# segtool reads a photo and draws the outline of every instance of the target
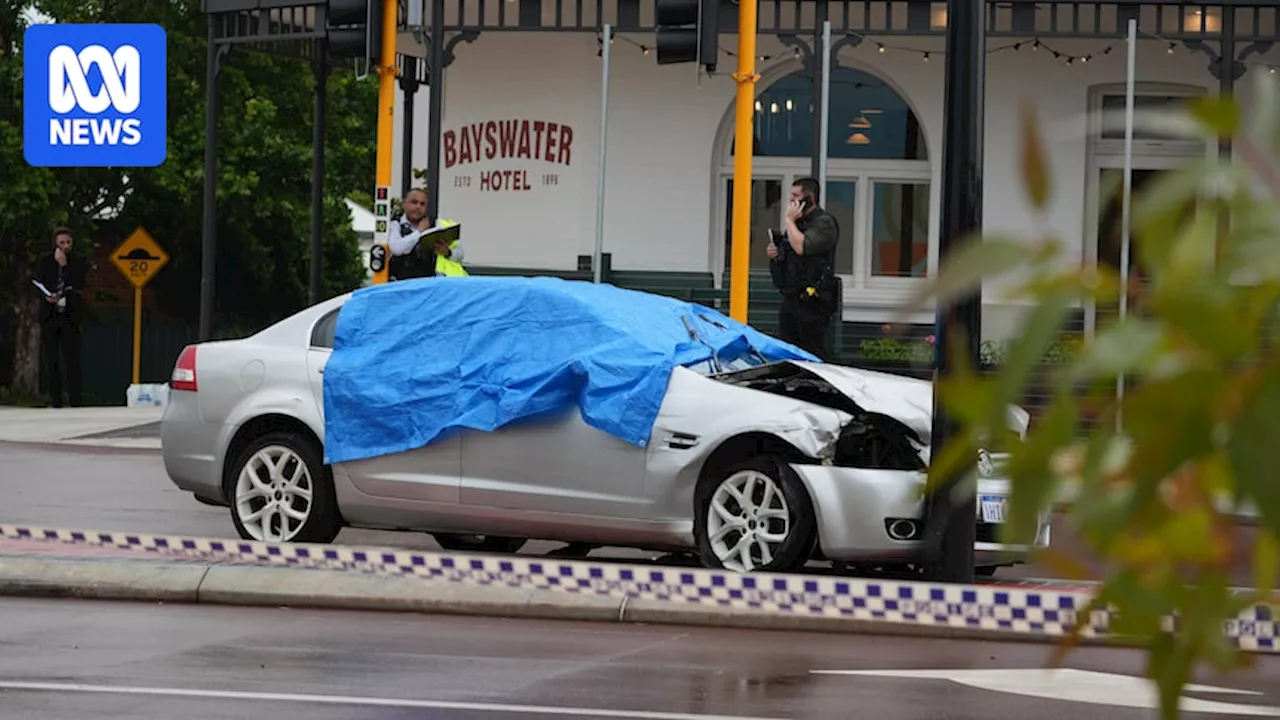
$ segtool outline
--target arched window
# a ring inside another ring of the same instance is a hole
[[[1085,260],[1118,271],[1121,267],[1123,230],[1121,222],[1122,192],[1125,162],[1124,139],[1124,112],[1126,104],[1126,87],[1123,82],[1091,86],[1089,94],[1089,134],[1085,224]],[[1133,139],[1131,191],[1136,198],[1149,183],[1195,159],[1211,157],[1216,151],[1216,146],[1205,142],[1202,138],[1176,135],[1136,126]],[[1140,113],[1176,108],[1209,92],[1206,87],[1175,83],[1138,82],[1135,86],[1135,110]],[[1118,319],[1118,307],[1087,303],[1084,312],[1085,332],[1090,333]],[[1146,282],[1146,270],[1142,265],[1135,238],[1130,238],[1129,269],[1132,285],[1139,287]],[[1190,205],[1184,212],[1196,212],[1198,208]]]
[[[836,66],[832,72],[829,96],[829,128],[827,150],[829,159],[928,160],[924,137],[914,112],[894,89],[881,80],[861,70]],[[802,69],[785,76],[761,92],[755,104],[756,157],[810,157],[816,106],[812,91],[812,76]],[[733,141],[730,137],[730,159],[734,151]]]
[[[827,177],[821,204],[838,219],[842,233],[836,255],[837,271],[844,276],[847,302],[881,295],[900,296],[905,282],[911,284],[927,276],[932,252],[930,170],[926,140],[915,113],[897,90],[880,78],[859,69],[833,66],[830,92]],[[782,227],[789,187],[796,179],[810,175],[816,108],[811,74],[803,69],[785,75],[763,89],[756,102],[751,245],[751,269],[758,272],[767,271],[767,229]],[[720,151],[720,192],[723,211],[724,268],[727,272],[732,234],[732,182],[734,144],[731,107]]]

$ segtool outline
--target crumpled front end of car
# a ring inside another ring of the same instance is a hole
[[[819,534],[819,550],[826,559],[849,563],[897,561],[910,562],[917,558],[922,548],[926,472],[843,466],[837,462],[832,464],[810,464],[792,463],[790,467],[798,474],[812,498]],[[1026,562],[1030,548],[1002,542],[1001,534],[1010,488],[1008,479],[999,477],[979,477],[975,535],[975,564],[981,566]],[[1050,544],[1049,513],[1045,512],[1040,519],[1034,545],[1042,549]]]
[[[929,441],[932,419],[932,384],[925,380],[823,364],[786,362],[720,377],[722,381],[801,400],[838,412],[813,412],[803,433],[791,426],[797,418],[788,417],[781,434],[811,457],[810,461],[790,463],[812,498],[818,529],[820,554],[830,560],[852,563],[912,562],[919,558],[924,532],[924,494],[930,450]],[[984,454],[975,460],[977,495],[975,565],[990,566],[1025,562],[1030,548],[1001,542],[1011,484],[1003,472],[1003,457]],[[1009,426],[1012,432],[1024,438],[1030,418],[1023,408],[1010,407]],[[1033,545],[1046,548],[1050,541],[1049,515],[1047,511],[1041,518]]]

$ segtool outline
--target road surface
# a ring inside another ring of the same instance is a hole
[[[6,495],[0,505],[0,523],[32,526],[210,537],[236,537],[228,509],[204,505],[174,486],[166,474],[159,452],[109,449],[75,446],[43,446],[0,443],[0,486]],[[426,533],[371,531],[345,528],[335,541],[339,543],[436,550],[440,548]],[[630,559],[656,558],[660,554],[609,548],[606,555]],[[520,554],[542,554],[563,547],[564,543],[529,543]]]
[[[1152,710],[1021,695],[936,679],[817,674],[813,671],[935,669],[988,671],[984,677],[1019,677],[1008,670],[1043,668],[1049,648],[1032,644],[643,626],[327,611],[97,602],[0,599],[0,667],[0,719],[154,720],[270,717],[276,720],[460,720],[585,717],[705,720],[709,717],[910,720],[981,720],[1034,717],[1040,720],[1149,720]],[[1252,707],[1280,705],[1280,658],[1270,657],[1230,678],[1201,677],[1196,681],[1261,694],[1186,693],[1191,697]],[[1070,655],[1069,668],[1121,676],[1079,674],[1086,680],[1119,683],[1142,673],[1143,655],[1134,651],[1088,648]],[[1094,700],[1139,702],[1148,693],[1114,690],[1090,695]],[[1222,713],[1187,713],[1189,719],[1239,717]],[[1073,673],[1056,685],[1083,687]],[[593,711],[572,716],[567,709]]]
[[[0,486],[5,494],[0,506],[0,523],[104,531],[126,531],[208,537],[235,537],[228,509],[206,506],[174,487],[166,474],[158,451],[105,449],[75,446],[43,446],[0,443]],[[439,548],[426,533],[354,530],[347,528],[337,537],[336,543],[433,550]],[[659,560],[663,554],[620,548],[601,548],[591,553],[591,559],[636,561]],[[996,580],[1012,580],[1055,577],[1053,569],[1033,564],[999,569]],[[1053,528],[1053,545],[1067,549],[1078,544],[1060,517]],[[542,555],[565,546],[555,542],[530,542],[520,555]],[[1241,559],[1233,582],[1239,586],[1251,585],[1250,560],[1246,553]],[[1252,547],[1251,530],[1245,529],[1244,547]]]

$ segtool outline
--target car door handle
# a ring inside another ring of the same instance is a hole
[[[324,374],[326,368],[322,367],[320,368],[319,368],[317,372],[322,375]]]

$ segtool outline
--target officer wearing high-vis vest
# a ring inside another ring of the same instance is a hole
[[[403,216],[391,224],[388,242],[391,257],[388,268],[388,277],[390,281],[432,276],[468,276],[467,272],[463,266],[464,250],[459,239],[451,242],[437,241],[431,249],[419,248],[419,233],[430,229],[434,226],[426,216],[427,197],[425,190],[416,188],[408,192],[403,200]],[[457,226],[456,221],[440,220],[436,225],[442,228]]]

